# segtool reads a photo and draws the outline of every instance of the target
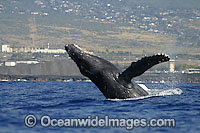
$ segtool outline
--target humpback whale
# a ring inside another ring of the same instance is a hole
[[[121,71],[115,66],[110,62],[106,60],[94,55],[87,52],[83,50],[78,46],[74,44],[66,44],[65,49],[71,58],[77,65],[81,73],[82,74],[90,79],[99,89],[107,99],[120,99],[135,98],[148,95],[148,92],[139,85],[133,81],[131,79],[142,74],[146,71],[153,66],[162,62],[170,61],[168,60],[170,59],[167,55],[163,54],[158,54],[151,56],[148,57],[146,56],[136,62],[132,62],[130,66],[125,70],[123,72]]]

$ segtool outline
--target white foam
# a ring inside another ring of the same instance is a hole
[[[163,89],[165,90],[161,89],[153,89],[148,92],[150,94],[148,95],[155,96],[160,96],[175,95],[179,95],[183,93],[183,91],[181,89],[177,88],[175,89]]]

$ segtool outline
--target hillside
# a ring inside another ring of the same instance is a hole
[[[64,45],[68,43],[75,43],[80,45],[83,47],[103,55],[106,51],[107,54],[129,52],[140,55],[149,54],[153,54],[159,52],[165,52],[175,57],[177,55],[181,58],[187,58],[199,59],[200,52],[200,39],[199,35],[200,31],[200,17],[199,15],[200,11],[198,8],[200,4],[197,0],[186,1],[174,0],[164,1],[166,0],[126,0],[104,0],[100,1],[94,0],[88,0],[83,2],[78,0],[51,0],[47,1],[43,0],[28,0],[14,1],[8,0],[6,1],[0,1],[0,45],[4,44],[8,44],[16,47],[20,46],[41,47],[47,47],[47,43],[50,43],[50,47],[55,48],[63,48]]]

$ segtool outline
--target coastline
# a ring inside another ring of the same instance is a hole
[[[135,78],[133,80],[138,82],[157,83],[173,82],[178,83],[200,83],[200,73],[159,73],[147,72],[142,75]],[[89,79],[88,78],[81,75],[68,75],[64,76],[54,75],[2,75],[1,73],[0,77],[0,81],[62,81],[66,82],[71,81],[89,81]]]

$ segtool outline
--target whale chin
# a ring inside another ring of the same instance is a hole
[[[147,70],[153,66],[162,62],[170,61],[168,60],[170,59],[167,55],[163,54],[159,54],[147,57],[141,58],[143,59],[136,61],[138,62],[132,62],[131,64],[125,71],[121,72],[118,68],[108,61],[99,57],[84,51],[77,45],[73,44],[69,44],[64,47],[71,58],[77,65],[80,71],[83,75],[87,77],[96,85],[106,98],[113,99],[117,99],[136,98],[142,96],[147,96],[148,94],[146,90],[145,90],[140,86],[136,83],[131,81],[132,79],[133,78],[142,74]]]

